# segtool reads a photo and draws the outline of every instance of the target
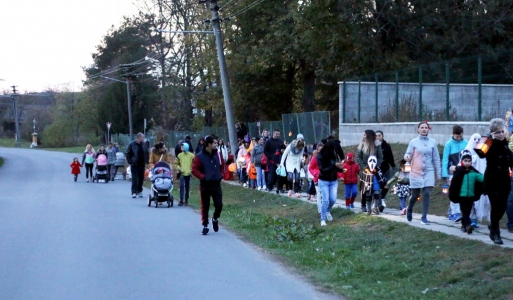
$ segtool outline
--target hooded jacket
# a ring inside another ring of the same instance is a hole
[[[459,155],[462,150],[464,150],[467,145],[468,141],[464,139],[457,141],[453,137],[445,144],[442,161],[442,178],[445,178],[449,176],[449,172],[448,171],[451,166],[458,166],[459,162]]]
[[[177,169],[181,174],[183,176],[189,176],[191,175],[192,165],[195,155],[191,152],[189,150],[189,145],[185,143],[184,146],[184,151],[178,154],[178,156],[175,162],[175,165]]]
[[[343,165],[343,169],[344,171],[342,174],[341,178],[343,178],[345,184],[357,184],[359,181],[360,166],[354,162],[354,154],[350,152],[349,152],[346,157],[346,161]]]

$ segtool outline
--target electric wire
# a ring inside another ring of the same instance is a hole
[[[233,0],[228,1],[224,6],[223,6],[219,8],[219,11],[223,11],[224,12],[229,11],[229,10],[234,8],[240,1],[241,1],[243,0],[239,0],[232,5],[227,8],[224,8],[229,5]]]
[[[229,18],[234,18],[234,17],[246,12],[247,11],[261,3],[265,1],[266,0],[260,0],[256,1],[244,8],[229,16]]]

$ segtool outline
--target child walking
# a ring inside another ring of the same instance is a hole
[[[349,152],[346,157],[346,161],[343,165],[343,172],[341,176],[340,180],[344,182],[345,186],[345,193],[346,209],[354,208],[354,202],[356,197],[358,193],[357,187],[359,180],[360,166],[354,162],[354,154],[351,152]]]
[[[462,216],[462,224],[461,231],[471,234],[476,227],[475,223],[471,223],[470,216],[474,202],[480,199],[482,192],[482,184],[484,180],[484,175],[478,172],[472,165],[472,156],[469,150],[463,150],[461,153],[460,166],[456,167],[451,167],[450,171],[454,171],[454,173],[449,190],[449,197],[452,203],[459,203]]]
[[[406,205],[406,198],[410,197],[411,194],[409,184],[409,172],[406,172],[405,166],[406,162],[403,158],[399,163],[400,167],[400,170],[394,174],[394,175],[386,184],[385,189],[395,184],[394,191],[399,198],[400,202],[401,215],[405,215],[407,206]]]
[[[79,173],[80,175],[80,169],[82,166],[82,165],[79,161],[77,157],[75,157],[70,165],[71,169],[72,169],[71,172],[74,176],[74,180],[76,183],[78,176]]]

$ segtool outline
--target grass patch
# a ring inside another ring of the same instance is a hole
[[[4,163],[4,160],[1,156],[0,159],[0,166],[1,168]]]
[[[510,299],[513,295],[511,291],[513,262],[510,258],[513,250],[462,239],[397,223],[380,218],[357,214],[338,208],[331,211],[335,220],[320,228],[315,204],[231,185],[223,184],[223,211],[220,222],[246,240],[274,256],[306,277],[315,285],[350,299],[450,299]],[[191,185],[190,207],[199,210],[198,181],[193,178]],[[175,182],[174,196],[178,199],[178,183]],[[202,228],[198,215],[198,234]]]

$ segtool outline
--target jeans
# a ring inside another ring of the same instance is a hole
[[[268,177],[266,181],[268,190],[271,191],[276,183],[277,183],[277,179],[278,175],[276,173],[277,165],[272,163],[269,163],[268,166],[269,170],[268,175]]]
[[[266,186],[266,182],[265,175],[263,171],[261,166],[256,166],[257,176],[257,187],[265,188],[263,187]]]
[[[322,197],[321,220],[324,221],[326,220],[326,216],[336,202],[337,196],[338,180],[330,181],[326,181],[319,179],[318,182]]]
[[[132,184],[131,189],[132,193],[133,193],[137,194],[142,192],[143,190],[142,185],[143,187],[145,169],[144,165],[140,167],[139,166],[131,165]]]
[[[415,188],[411,189],[412,191],[409,203],[408,210],[410,212],[412,212],[414,206],[417,201],[417,199],[421,193],[422,191],[422,218],[425,219],[427,215],[429,207],[430,201],[430,194],[433,187],[426,187],[422,188]]]
[[[191,176],[183,176],[183,174],[180,178],[180,201],[183,201],[185,196],[185,202],[188,202],[190,189],[190,182]]]

